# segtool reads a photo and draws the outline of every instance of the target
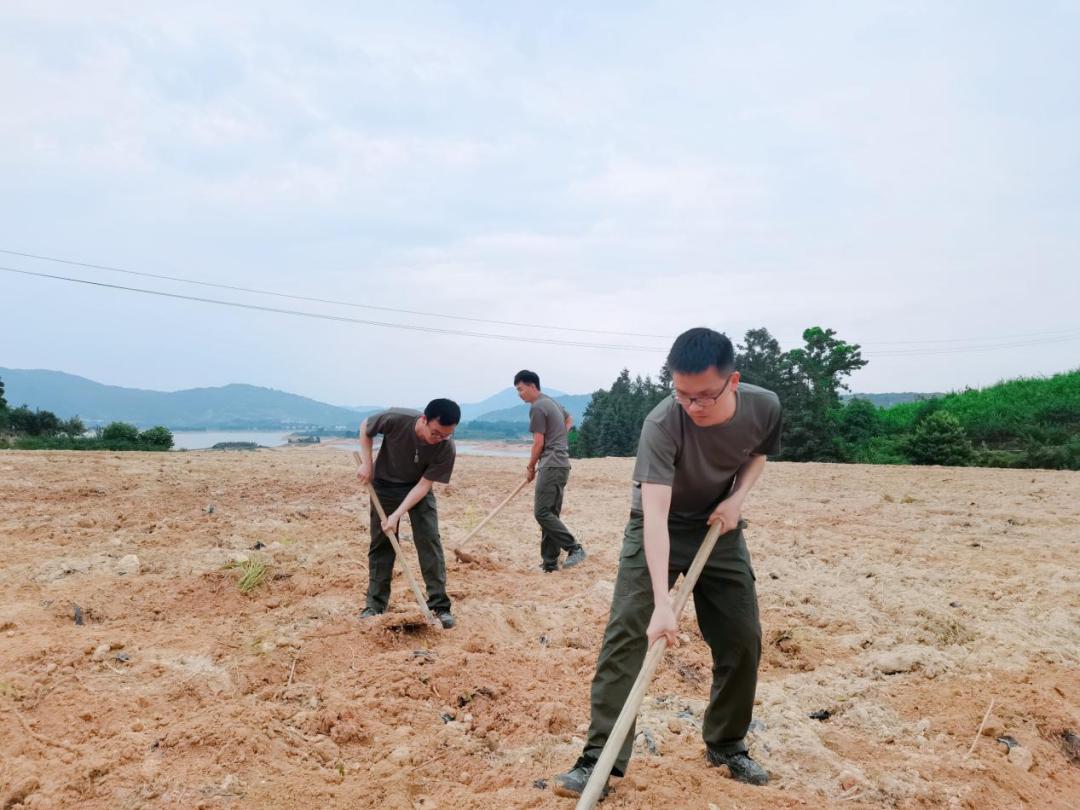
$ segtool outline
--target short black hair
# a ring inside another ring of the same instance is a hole
[[[541,390],[539,375],[533,371],[525,370],[521,370],[515,375],[513,383],[516,387],[517,383],[522,383],[535,385],[538,390]]]
[[[438,398],[429,402],[424,411],[424,415],[428,421],[438,420],[442,426],[451,426],[456,425],[460,422],[461,416],[461,411],[459,405],[450,399]]]
[[[714,365],[722,374],[732,371],[736,363],[733,345],[726,335],[705,327],[698,327],[687,330],[677,337],[668,355],[667,364],[672,372],[692,374],[701,373]]]

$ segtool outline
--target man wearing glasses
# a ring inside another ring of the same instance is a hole
[[[678,336],[668,356],[675,394],[655,407],[643,424],[635,467],[630,518],[626,527],[611,609],[591,689],[591,720],[586,746],[572,769],[553,778],[553,791],[562,796],[578,796],[584,788],[642,664],[648,647],[663,635],[673,646],[677,631],[669,591],[679,574],[687,571],[710,525],[719,522],[723,530],[693,592],[698,624],[714,659],[711,693],[702,723],[708,765],[727,765],[736,780],[760,786],[768,782],[767,772],[748,755],[745,737],[751,720],[761,646],[761,635],[753,571],[743,532],[742,505],[765,467],[766,456],[780,452],[781,408],[775,393],[740,381],[728,337],[707,328],[694,328]],[[611,772],[622,777],[630,758],[634,734],[631,730]]]
[[[455,625],[446,588],[445,560],[439,533],[436,499],[432,487],[433,483],[449,484],[457,452],[452,437],[461,415],[459,406],[450,399],[435,399],[428,404],[423,413],[411,409],[392,408],[365,418],[359,430],[361,464],[357,475],[362,485],[371,482],[387,516],[386,522],[380,521],[373,504],[370,511],[371,541],[369,552],[369,583],[362,620],[385,612],[389,601],[395,553],[386,532],[396,531],[401,518],[408,512],[427,595],[427,607],[446,629]],[[384,436],[374,466],[372,462],[373,440],[377,434]]]

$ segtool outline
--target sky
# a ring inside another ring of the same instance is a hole
[[[0,366],[62,370],[111,384],[166,390],[246,381],[341,404],[408,403],[443,395],[472,402],[510,384],[517,369],[532,368],[551,386],[574,394],[608,386],[621,368],[655,375],[674,334],[704,324],[738,339],[747,329],[766,327],[789,349],[815,324],[861,346],[869,364],[850,379],[854,391],[943,391],[1080,368],[1080,5],[1068,2],[502,3],[206,2],[129,4],[8,0],[0,6],[0,249],[199,281],[351,304],[314,302],[203,286],[0,253],[0,267],[170,293],[368,321],[492,335],[446,334],[251,310],[0,271]]]

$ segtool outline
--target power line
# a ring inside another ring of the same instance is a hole
[[[58,280],[97,287],[152,295],[175,299],[281,314],[325,320],[429,333],[529,343],[599,349],[657,352],[667,352],[665,348],[647,346],[591,343],[550,338],[520,336],[468,331],[361,319],[342,316],[258,305],[126,286],[0,266],[0,271],[28,276]]]
[[[327,299],[256,288],[247,287],[133,270],[110,265],[98,264],[0,248],[0,253],[20,257],[167,281],[294,300],[388,312],[496,325],[606,335],[674,340],[675,335],[629,332],[506,321],[382,306],[335,299]],[[1031,338],[1080,335],[1080,329],[1074,328],[982,337],[977,337],[860,342],[859,346],[923,346],[945,350],[950,347],[936,344],[993,343]],[[876,354],[880,356],[890,356],[893,350],[887,349]],[[799,341],[785,341],[792,344]]]
[[[351,323],[435,334],[440,334],[528,343],[608,350],[624,350],[666,353],[664,348],[649,346],[595,343],[550,338],[500,334],[370,320],[244,303],[127,286],[0,266],[1,271],[22,275],[63,281],[97,287],[237,308],[347,323]],[[1045,333],[1048,337],[970,346],[931,347],[860,352],[866,358],[916,357],[991,351],[1053,344],[1080,340],[1080,330],[1063,330],[1055,332]]]
[[[618,336],[653,338],[671,340],[674,336],[643,333],[614,331],[506,321],[390,307],[332,299],[326,299],[255,288],[238,286],[133,270],[113,266],[96,264],[4,249],[0,249],[0,253],[39,260],[142,277],[158,279],[233,291],[257,294],[287,299],[427,317],[432,317],[496,325]]]

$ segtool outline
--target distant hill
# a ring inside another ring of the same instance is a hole
[[[515,406],[487,412],[477,417],[478,420],[488,422],[528,422],[529,404],[520,403]],[[592,398],[592,394],[569,395],[554,392],[544,391],[550,396],[555,399],[569,411],[573,417],[576,424],[580,425],[584,412]]]
[[[363,413],[273,389],[243,384],[165,392],[106,385],[78,376],[56,371],[0,368],[0,377],[6,385],[6,398],[12,407],[26,404],[32,408],[52,411],[62,418],[78,415],[90,426],[116,421],[130,422],[142,427],[161,425],[174,429],[293,429],[307,427],[358,429]]]
[[[888,393],[857,393],[842,395],[841,399],[845,402],[852,399],[866,399],[881,408],[887,408],[899,404],[921,401],[944,396],[941,392],[922,393],[918,392],[892,392]]]
[[[473,403],[461,403],[462,423],[478,419],[489,421],[491,413],[499,412],[519,406],[525,407],[513,386],[509,387],[481,401]],[[560,398],[567,395],[557,389],[545,390],[552,397]],[[527,416],[522,419],[515,419],[509,421],[527,421]]]

